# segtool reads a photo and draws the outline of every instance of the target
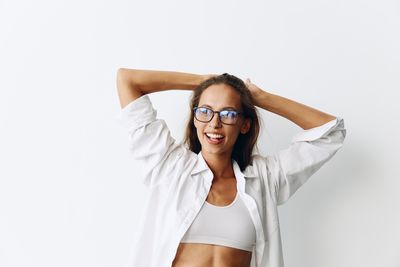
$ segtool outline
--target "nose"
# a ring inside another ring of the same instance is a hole
[[[219,117],[219,113],[214,113],[214,115],[212,119],[209,123],[209,125],[213,128],[217,128],[221,126],[222,124]]]

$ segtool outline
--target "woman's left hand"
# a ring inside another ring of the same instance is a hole
[[[260,88],[251,82],[249,78],[248,77],[245,81],[245,84],[251,93],[252,97],[255,102],[257,102],[257,100],[262,93],[265,93],[265,91],[264,91]]]

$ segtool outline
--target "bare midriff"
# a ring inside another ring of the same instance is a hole
[[[209,244],[191,243],[180,243],[174,260],[171,267],[250,267],[251,257],[252,252],[234,248],[216,245]]]

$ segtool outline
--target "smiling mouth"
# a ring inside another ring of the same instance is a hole
[[[209,141],[213,143],[220,143],[224,140],[225,136],[220,138],[215,138],[209,137],[206,133],[204,134]]]

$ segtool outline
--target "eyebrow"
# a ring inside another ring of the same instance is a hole
[[[223,107],[222,110],[227,109],[232,109],[236,111],[237,110],[239,110],[237,108],[228,106],[227,107]],[[212,108],[210,105],[204,104],[202,105],[201,106]]]

